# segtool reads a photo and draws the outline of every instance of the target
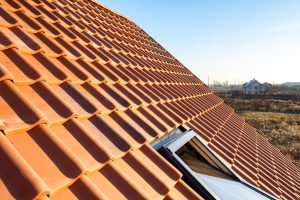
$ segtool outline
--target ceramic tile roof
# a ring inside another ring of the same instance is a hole
[[[298,199],[300,194],[300,171],[297,167],[251,127],[194,75],[133,22],[91,0],[0,0],[0,191],[2,199],[30,199],[34,198],[53,199],[126,199],[200,199],[202,198],[181,180],[182,174],[155,151],[149,143],[182,124],[190,127],[207,141],[209,146],[223,158],[243,178],[258,187],[283,199]]]

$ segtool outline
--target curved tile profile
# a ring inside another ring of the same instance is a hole
[[[32,199],[37,197],[41,197],[49,194],[49,189],[40,177],[36,173],[32,168],[18,152],[13,146],[3,133],[1,131],[0,136],[0,172],[1,180],[0,182],[1,198],[6,199]]]
[[[9,133],[18,132],[24,130],[28,130],[38,124],[47,123],[48,121],[41,111],[24,95],[21,92],[10,80],[5,80],[0,82],[0,108],[1,106],[0,118],[6,126],[5,133]]]
[[[189,187],[186,183],[181,180],[179,180],[175,187],[171,189],[171,190],[168,194],[164,199],[167,200],[172,200],[181,199],[185,200],[192,199],[202,199],[198,194]]]
[[[39,68],[35,68],[35,63],[31,60],[25,55],[20,53],[16,48],[11,48],[0,51],[0,55],[1,63],[10,73],[13,77],[13,79],[14,83],[19,84],[30,84],[37,81],[44,80],[43,74],[39,71]]]
[[[44,125],[39,125],[29,131],[17,134],[11,134],[7,136],[8,140],[12,143],[15,148],[23,157],[29,165],[30,165],[46,184],[49,188],[50,192],[54,192],[64,187],[69,185],[75,181],[80,175],[85,173],[88,169],[70,149],[50,130],[48,126]]]
[[[1,64],[0,65],[0,81],[7,80],[13,80],[14,78],[12,74]]]
[[[90,171],[98,170],[102,167],[114,157],[99,140],[92,134],[76,119],[72,119],[62,124],[51,126],[51,130],[65,145],[69,147],[71,151],[75,153],[75,154],[86,166]]]
[[[155,151],[149,144],[155,139],[182,125],[190,127],[205,140],[207,144],[225,160],[229,166],[248,182],[282,199],[296,199],[300,197],[300,173],[298,168],[276,148],[271,145],[240,117],[193,74],[146,33],[130,20],[92,0],[0,0],[0,178],[0,187],[1,199],[167,199],[203,199],[181,180],[182,174]]]
[[[29,86],[30,85],[22,85],[18,86],[19,89],[27,98],[32,99],[32,103],[43,112],[43,113],[47,118],[50,124],[61,123],[62,123],[75,116],[75,110],[71,108],[68,104],[64,103],[63,99],[54,91],[53,91],[49,85],[44,82],[37,82],[33,84]]]

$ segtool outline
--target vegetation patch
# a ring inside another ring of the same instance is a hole
[[[256,112],[249,111],[241,113],[243,117],[245,117],[246,121],[257,129],[257,131],[267,138],[269,142],[279,148],[281,152],[293,160],[296,165],[300,167],[300,115],[268,112]]]
[[[300,114],[300,102],[298,101],[293,101],[275,100],[265,99],[267,100],[255,99],[246,100],[240,99],[229,99],[225,102],[232,106],[235,110],[240,111],[250,111],[271,112],[275,112],[293,114]]]
[[[246,120],[250,124],[257,129],[258,132],[267,138],[270,143],[279,148],[282,153],[292,159],[295,164],[300,167],[300,102],[296,101],[268,100],[250,99],[252,100],[231,99],[226,101],[230,105],[240,113]]]

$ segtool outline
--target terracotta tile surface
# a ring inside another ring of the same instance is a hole
[[[183,124],[190,127],[207,141],[209,147],[219,154],[241,177],[258,187],[283,199],[300,199],[300,170],[270,144],[218,97],[194,75],[140,28],[127,18],[91,0],[0,0],[0,183],[1,199],[172,199],[200,199],[202,198],[181,180],[182,174],[157,153],[148,143]]]

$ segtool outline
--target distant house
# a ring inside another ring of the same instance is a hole
[[[265,86],[259,82],[255,79],[254,79],[249,82],[244,84],[243,86],[243,90],[244,94],[260,94],[265,93]]]

